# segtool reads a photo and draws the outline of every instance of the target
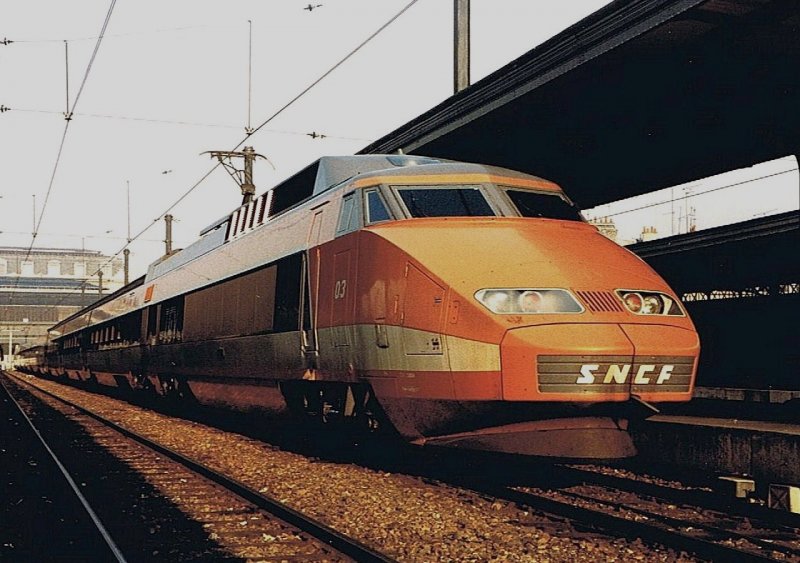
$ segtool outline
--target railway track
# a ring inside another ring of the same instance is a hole
[[[524,534],[530,525],[548,531],[551,536],[563,536],[603,542],[603,538],[623,538],[643,541],[657,550],[664,547],[693,554],[701,559],[733,561],[762,561],[769,560],[800,561],[797,540],[797,516],[731,502],[705,490],[683,488],[634,479],[574,466],[543,466],[532,472],[529,464],[519,467],[499,461],[493,456],[479,458],[490,463],[471,463],[462,452],[423,450],[412,456],[401,454],[396,458],[370,460],[365,456],[366,465],[380,472],[388,471],[398,474],[413,475],[437,486],[444,484],[471,490],[494,505],[494,500],[507,500],[531,515],[520,520],[520,533]],[[340,462],[354,463],[346,453]],[[105,416],[115,417],[106,407]],[[492,475],[491,482],[481,476]],[[365,556],[351,556],[365,561]]]
[[[3,526],[0,560],[46,560],[55,555],[71,560],[85,560],[125,562],[125,558],[86,498],[75,480],[43,438],[26,413],[10,393],[4,382],[0,379],[0,400],[3,416],[3,435],[0,439],[0,446],[3,456],[4,500],[0,520],[17,520],[19,531]],[[37,524],[46,527],[50,539],[62,545],[54,552],[51,546],[44,545],[34,528]]]
[[[567,485],[548,488],[496,484],[472,478],[454,483],[479,493],[572,521],[576,526],[630,538],[638,538],[648,543],[659,544],[672,549],[692,553],[701,558],[716,561],[800,561],[800,527],[790,525],[793,517],[771,511],[738,507],[730,511],[719,511],[723,502],[720,497],[696,491],[680,491],[661,486],[568,467],[559,467],[559,481],[567,481]],[[751,514],[744,517],[736,512]]]
[[[14,377],[15,389],[10,392],[22,412],[33,409],[49,429],[36,430],[43,442],[66,438],[64,423],[53,428],[52,416],[41,414],[31,397],[60,412],[61,416],[83,427],[93,435],[94,443],[81,443],[80,460],[90,460],[99,455],[86,450],[92,448],[106,450],[167,497],[182,510],[202,522],[202,528],[207,534],[206,556],[216,560],[249,560],[276,559],[291,561],[358,561],[385,562],[391,559],[270,497],[216,471],[65,399]],[[111,549],[116,551],[117,561],[125,561],[125,545],[118,547],[111,536],[128,534],[122,526],[111,524],[106,526],[94,515]],[[135,551],[130,560],[169,559],[170,555],[155,543],[144,549],[128,542],[127,549]],[[154,534],[167,525],[162,515],[154,514],[149,533]],[[86,508],[93,513],[109,513],[109,510],[92,510],[92,498],[84,499]],[[73,483],[82,481],[71,476],[68,462],[63,462],[64,472]],[[120,477],[112,472],[99,478],[112,481]],[[186,546],[173,545],[172,555]],[[135,525],[136,519],[131,517],[128,526]],[[103,471],[98,466],[93,471]]]
[[[623,491],[636,495],[660,499],[675,505],[687,505],[695,507],[702,507],[705,511],[719,513],[726,516],[733,516],[745,519],[752,525],[758,524],[769,530],[795,538],[800,535],[800,515],[787,511],[769,509],[763,505],[750,503],[719,494],[706,487],[690,486],[670,486],[632,477],[627,477],[609,474],[603,468],[595,467],[562,466],[558,469],[564,476],[588,485],[594,485],[618,491]]]

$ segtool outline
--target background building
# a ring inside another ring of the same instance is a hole
[[[597,218],[589,218],[588,222],[598,228],[599,231],[605,236],[613,241],[617,242],[618,231],[613,218],[605,217],[599,217]]]
[[[123,285],[123,260],[104,255],[97,251],[53,248],[49,249],[33,249],[29,252],[27,248],[0,247],[0,349],[6,357],[11,344],[12,352],[46,342],[47,328]]]

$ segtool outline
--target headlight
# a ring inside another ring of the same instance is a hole
[[[475,292],[475,298],[483,305],[495,314],[534,314],[557,313],[578,313],[583,312],[583,308],[569,292],[563,289],[483,289]]]
[[[676,300],[665,294],[657,292],[647,291],[618,290],[617,293],[628,310],[633,313],[643,315],[654,315],[683,316],[683,313]]]
[[[623,295],[623,301],[626,306],[630,311],[635,313],[639,313],[642,309],[644,300],[640,294],[635,292],[631,292]]]

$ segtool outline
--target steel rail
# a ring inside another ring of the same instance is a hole
[[[771,509],[759,505],[740,502],[732,502],[730,498],[705,490],[695,489],[678,489],[662,485],[605,474],[586,469],[564,465],[559,467],[560,475],[590,484],[623,490],[636,494],[649,496],[669,501],[675,504],[686,504],[747,518],[774,527],[786,528],[783,531],[800,535],[800,516],[790,512]]]
[[[19,383],[75,409],[79,412],[97,421],[144,446],[184,466],[192,471],[232,492],[248,502],[321,541],[343,554],[359,562],[378,563],[393,563],[395,560],[370,548],[357,540],[344,535],[324,524],[291,508],[276,500],[177,452],[99,415],[73,402],[18,378],[14,377]]]
[[[578,506],[549,498],[545,496],[496,485],[489,485],[472,482],[464,482],[452,481],[456,485],[467,488],[477,493],[508,501],[559,517],[566,518],[583,526],[634,539],[640,539],[646,542],[691,552],[702,558],[707,558],[714,561],[732,561],[752,563],[776,560],[766,556],[696,537],[682,532],[651,524],[627,519],[598,510]]]
[[[38,439],[43,448],[52,459],[78,499],[116,560],[120,563],[127,563],[125,557],[98,516],[92,508],[85,496],[82,494],[75,481],[58,457],[50,447],[33,422],[27,415],[22,407],[7,388],[5,383],[0,377],[0,386],[5,394],[15,406]],[[11,376],[5,372],[0,372],[7,377]]]
[[[658,520],[670,527],[677,528],[689,526],[699,530],[703,530],[718,540],[729,539],[737,539],[749,542],[765,550],[778,552],[795,557],[800,557],[799,549],[754,536],[750,536],[737,531],[695,521],[690,522],[634,506],[627,505],[621,502],[604,499],[585,494],[563,491],[559,491],[559,494],[586,501],[601,504],[612,507],[618,510],[626,510],[646,517],[651,520]]]

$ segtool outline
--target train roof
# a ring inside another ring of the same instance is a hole
[[[393,176],[400,183],[413,182],[415,177],[421,177],[421,182],[431,183],[436,176],[461,177],[461,181],[476,182],[492,182],[502,178],[527,182],[546,189],[560,189],[554,183],[531,175],[494,166],[459,162],[422,156],[421,155],[367,155],[324,157],[213,223],[201,232],[200,238],[185,248],[158,259],[149,266],[147,274],[58,323],[51,329],[64,335],[74,332],[78,327],[109,319],[133,310],[151,301],[151,295],[146,295],[143,286],[155,284],[158,279],[215,250],[288,211],[339,186],[368,184],[373,180],[391,182]]]
[[[424,175],[465,175],[500,176],[535,181],[552,185],[557,188],[552,182],[521,172],[494,166],[460,162],[418,155],[392,154],[372,155],[327,156],[321,158],[261,195],[250,203],[239,206],[201,231],[199,239],[184,249],[169,256],[160,258],[151,264],[146,277],[148,282],[224,244],[230,233],[225,227],[236,223],[235,219],[249,212],[254,215],[254,205],[268,207],[264,220],[289,210],[307,200],[355,178],[366,179],[373,177],[409,176],[409,167],[418,168],[413,174],[423,173],[419,168],[424,168]],[[269,204],[265,201],[269,194]],[[257,202],[263,198],[264,202]]]
[[[396,154],[392,155],[363,155],[329,156],[322,157],[277,185],[267,190],[275,192],[271,213],[273,215],[290,208],[304,199],[317,195],[356,176],[375,171],[427,164],[437,164],[449,161],[421,156]],[[236,210],[234,210],[203,229],[200,233],[201,237],[225,224]]]
[[[50,327],[47,332],[54,331],[60,327],[69,323],[69,322],[79,318],[89,311],[93,310],[130,292],[143,285],[145,281],[145,276],[142,276],[132,281],[110,294],[104,295],[96,301],[86,306]]]
[[[479,174],[528,179],[542,179],[531,175],[512,170],[494,166],[460,162],[417,155],[392,154],[388,155],[365,155],[327,156],[321,158],[269,190],[275,192],[270,215],[274,215],[290,208],[309,197],[315,196],[356,177],[408,175],[407,167],[426,166],[426,174]],[[200,232],[202,236],[226,224],[236,210],[229,213],[209,225]]]
[[[474,175],[492,177],[502,177],[526,180],[534,180],[554,185],[551,181],[535,176],[509,169],[488,165],[461,162],[438,159],[429,159],[433,162],[426,162],[424,171],[419,171],[427,176],[442,175]],[[396,168],[379,170],[361,174],[359,179],[364,179],[372,177],[386,177],[409,176],[408,169],[394,167]]]

